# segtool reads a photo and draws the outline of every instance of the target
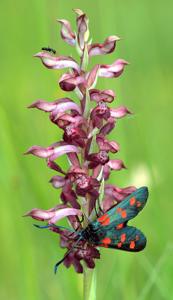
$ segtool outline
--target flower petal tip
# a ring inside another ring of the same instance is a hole
[[[35,146],[33,146],[31,147],[24,152],[23,155],[25,155],[32,154],[34,149],[32,148]]]
[[[126,165],[123,163],[122,164],[122,169],[127,169]]]
[[[23,215],[21,216],[24,217],[32,216],[32,212],[35,210],[33,209],[29,211],[28,211]]]
[[[57,19],[55,20],[59,23],[64,23],[64,19]]]
[[[76,14],[80,16],[84,14],[84,13],[81,9],[75,8],[77,9],[72,9]]]
[[[26,214],[22,215],[22,217],[26,217],[30,215],[28,213],[24,213]]]
[[[28,109],[33,108],[37,107],[36,106],[36,101],[27,106]]]
[[[125,65],[130,65],[130,62],[127,61],[123,59],[118,59],[117,62],[122,64]]]
[[[43,54],[43,52],[39,52],[35,54],[34,53],[33,57],[41,57]]]
[[[121,38],[115,35],[109,37],[109,41],[117,41],[121,40]]]
[[[27,151],[29,150],[25,151],[23,154],[23,155],[27,155],[31,153]]]

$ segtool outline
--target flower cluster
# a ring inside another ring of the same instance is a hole
[[[79,230],[87,226],[87,220],[93,220],[96,216],[96,211],[98,207],[104,212],[108,210],[124,199],[128,195],[132,193],[136,188],[131,186],[122,188],[109,184],[105,183],[109,178],[111,170],[118,171],[124,169],[125,166],[122,160],[116,158],[116,154],[120,148],[119,144],[115,141],[110,141],[107,137],[109,133],[113,130],[117,121],[131,113],[124,105],[116,108],[110,108],[109,103],[113,102],[116,96],[113,90],[99,90],[95,88],[99,77],[112,78],[118,77],[123,73],[124,69],[128,62],[123,59],[117,59],[110,65],[102,64],[98,64],[88,71],[88,67],[91,57],[98,55],[105,55],[111,53],[115,50],[117,42],[120,40],[118,36],[110,36],[102,43],[92,43],[89,39],[89,22],[87,16],[79,9],[75,9],[77,26],[77,35],[72,29],[70,23],[66,20],[62,19],[57,21],[61,24],[61,36],[63,40],[71,46],[75,47],[80,58],[79,62],[68,56],[57,56],[47,51],[41,51],[34,56],[40,59],[45,67],[51,69],[55,70],[67,68],[67,72],[63,74],[59,80],[59,86],[64,92],[74,91],[79,100],[79,105],[68,97],[55,100],[51,102],[40,99],[31,104],[28,108],[36,108],[48,113],[51,121],[62,130],[62,139],[47,147],[37,146],[32,146],[26,153],[45,159],[48,167],[57,173],[49,180],[55,189],[61,189],[61,203],[55,207],[47,210],[39,209],[33,209],[25,215],[40,221],[46,221],[49,225],[49,229],[60,235],[60,245],[64,248],[71,249],[75,242],[76,238],[75,234],[67,230],[53,226],[60,218],[67,217],[72,229]],[[82,273],[84,269],[80,261],[84,260],[88,268],[94,268],[95,264],[94,259],[101,257],[99,251],[96,247],[80,241],[79,245],[65,257],[64,262],[65,266],[68,267],[73,264],[77,272]],[[69,166],[68,170],[63,170],[57,162],[57,158],[65,154],[68,156]],[[110,153],[115,154],[115,159],[110,159]]]

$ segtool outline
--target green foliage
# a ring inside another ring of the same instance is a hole
[[[32,55],[45,46],[53,47],[61,54],[69,55],[75,53],[75,49],[71,49],[59,37],[59,27],[56,22],[57,17],[71,20],[74,28],[74,20],[71,9],[79,7],[89,15],[93,41],[102,42],[108,35],[116,34],[122,37],[115,53],[94,59],[94,63],[111,63],[116,57],[123,57],[132,63],[119,79],[106,80],[98,79],[98,87],[114,89],[118,96],[113,105],[125,104],[136,114],[119,122],[112,136],[121,144],[120,156],[129,169],[114,174],[109,181],[123,187],[132,184],[139,186],[147,184],[151,193],[147,206],[138,220],[130,223],[141,227],[148,238],[148,245],[145,251],[138,254],[128,253],[102,248],[101,260],[97,262],[97,296],[99,300],[121,299],[126,300],[168,300],[173,298],[172,278],[173,274],[172,195],[172,136],[171,132],[173,108],[172,101],[172,18],[173,2],[167,1],[122,1],[118,0],[96,1],[31,0],[10,2],[2,0],[0,13],[1,27],[1,50],[0,113],[1,124],[0,137],[1,144],[0,153],[1,229],[1,257],[0,294],[1,299],[26,300],[61,300],[82,299],[82,276],[77,274],[71,269],[60,268],[57,276],[53,275],[53,265],[63,254],[63,250],[59,248],[56,235],[47,231],[43,233],[32,227],[32,220],[22,218],[23,213],[34,207],[46,209],[57,204],[58,194],[48,183],[49,178],[53,175],[52,171],[46,168],[44,161],[31,157],[25,157],[21,154],[30,146],[35,144],[46,146],[53,142],[61,134],[42,112],[28,110],[24,108],[37,99],[53,100],[64,95],[56,84],[61,72],[46,70]],[[66,159],[61,159],[62,167],[66,167]]]

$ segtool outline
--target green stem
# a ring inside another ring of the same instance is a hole
[[[84,270],[83,287],[84,296],[83,299],[86,300],[96,300],[96,270],[94,269],[88,269],[85,265]]]

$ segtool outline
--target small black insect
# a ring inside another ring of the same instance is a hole
[[[56,50],[53,49],[49,47],[43,47],[42,50],[44,51],[53,52],[51,53],[56,54]]]

